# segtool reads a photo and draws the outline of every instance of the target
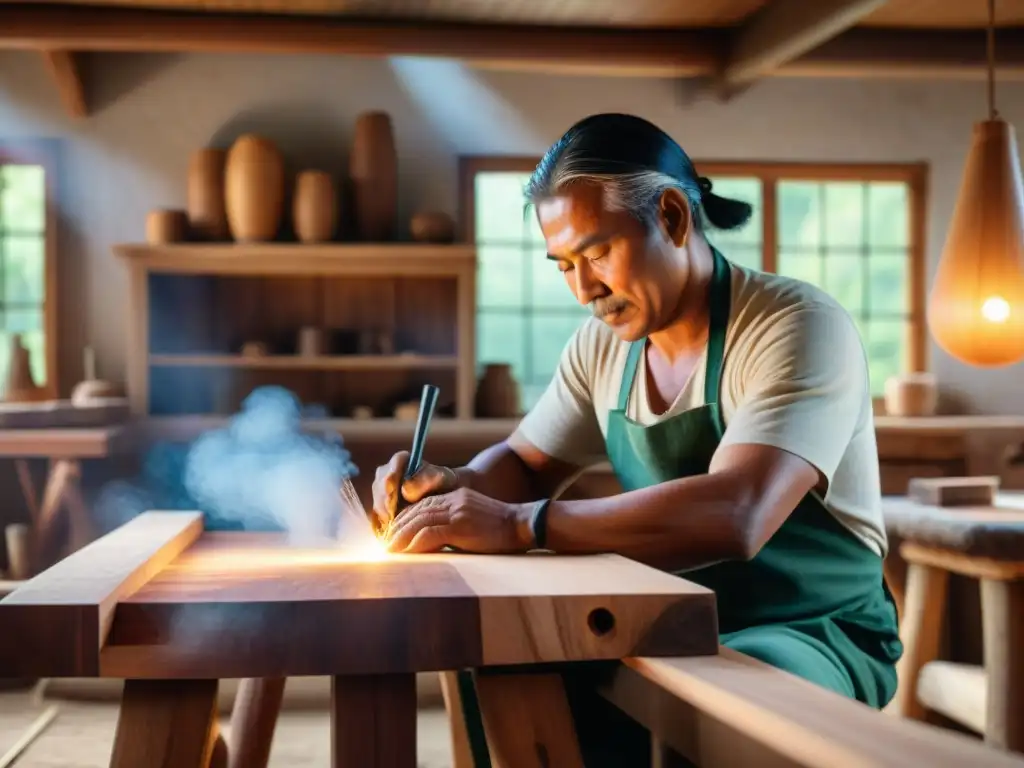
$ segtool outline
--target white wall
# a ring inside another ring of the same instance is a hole
[[[400,155],[403,212],[424,204],[456,211],[456,157],[460,154],[540,154],[571,122],[591,112],[613,110],[637,112],[667,128],[696,159],[835,161],[925,161],[930,164],[929,259],[934,267],[953,205],[973,121],[985,115],[982,83],[776,80],[763,82],[729,105],[690,99],[681,84],[663,80],[580,78],[477,72],[448,61],[370,60],[315,56],[99,56],[92,64],[94,114],[82,122],[67,118],[37,55],[4,51],[0,56],[0,137],[41,135],[66,139],[64,211],[70,230],[62,251],[67,308],[61,329],[73,349],[68,363],[78,372],[75,348],[88,341],[97,348],[103,376],[120,376],[124,361],[126,280],[110,251],[111,243],[141,240],[147,210],[184,203],[185,164],[191,150],[254,127],[279,140],[294,163],[338,168],[344,163],[352,118],[366,108],[386,109],[394,118]],[[967,368],[932,349],[932,367],[944,385],[964,395],[976,412],[1024,413],[1024,366],[986,372]],[[1000,89],[1001,112],[1019,125],[1024,121],[1024,85],[1008,85]]]

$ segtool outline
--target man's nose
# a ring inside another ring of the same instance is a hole
[[[595,279],[586,261],[582,260],[575,268],[576,282],[576,296],[579,303],[584,306],[588,305],[605,294],[606,290],[601,282]]]

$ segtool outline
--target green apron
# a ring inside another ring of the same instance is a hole
[[[884,580],[881,559],[838,522],[815,493],[808,494],[752,560],[726,562],[678,574],[717,592],[721,644],[880,710],[889,702],[896,690],[895,664],[902,652],[894,603]],[[628,353],[616,409],[609,413],[606,440],[607,456],[625,492],[680,478],[706,473],[725,430],[719,395],[730,309],[730,266],[716,250],[710,301],[710,325],[705,377],[704,405],[645,427],[626,417],[626,406],[647,340],[634,341]],[[628,717],[593,693],[587,670],[564,675],[587,767],[644,765],[649,758],[649,735]]]

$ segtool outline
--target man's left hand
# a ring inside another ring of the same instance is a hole
[[[489,554],[521,553],[527,551],[530,545],[529,524],[530,504],[511,504],[494,499],[469,489],[461,488],[449,493],[427,497],[403,510],[395,520],[389,536],[388,549],[393,552],[408,553],[436,552],[447,546],[467,552]]]

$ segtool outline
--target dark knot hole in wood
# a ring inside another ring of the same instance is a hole
[[[589,614],[587,621],[589,629],[598,637],[606,635],[614,629],[615,625],[615,618],[611,611],[602,607],[593,609]]]

